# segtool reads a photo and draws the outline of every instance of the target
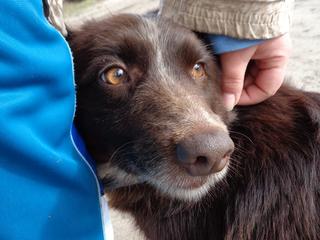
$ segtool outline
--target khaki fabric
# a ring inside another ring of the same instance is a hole
[[[225,35],[243,39],[270,39],[284,34],[288,32],[290,27],[292,11],[293,11],[294,0],[163,0],[161,4],[160,16],[172,19],[173,21],[182,25],[195,31],[202,32]]]
[[[63,0],[45,0],[45,2],[48,8],[48,20],[57,30],[61,32],[62,35],[67,36],[67,31],[63,17]]]

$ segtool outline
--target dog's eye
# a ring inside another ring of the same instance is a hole
[[[191,73],[192,77],[196,80],[203,78],[205,75],[206,77],[206,72],[205,72],[203,63],[196,63],[193,67],[191,71]]]
[[[121,84],[127,80],[127,74],[124,69],[123,69],[119,67],[113,67],[105,71],[101,74],[101,79],[108,84],[113,85],[117,85]]]

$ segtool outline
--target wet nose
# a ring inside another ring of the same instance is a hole
[[[234,145],[232,141],[227,132],[221,130],[217,130],[212,132],[196,133],[188,136],[184,138],[178,143],[176,148],[177,160],[178,164],[184,168],[191,176],[204,176],[221,171],[227,164],[232,153],[234,149]]]

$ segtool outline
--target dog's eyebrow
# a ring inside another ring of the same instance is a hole
[[[188,31],[177,31],[176,32],[174,28],[169,30],[163,30],[164,34],[160,36],[159,43],[163,45],[161,47],[167,59],[176,59],[174,60],[179,61],[184,65],[194,65],[197,61],[201,60],[205,62],[211,58],[207,51],[205,47],[199,44],[199,40],[197,39],[196,35]],[[159,27],[164,27],[162,23]]]
[[[194,44],[192,40],[185,40],[180,43],[176,46],[176,50],[174,51],[168,52],[169,58],[170,59],[175,59],[180,61],[182,65],[182,66],[191,67],[198,62],[202,62],[207,63],[211,58],[204,50],[203,52],[203,48],[199,48],[199,44]]]

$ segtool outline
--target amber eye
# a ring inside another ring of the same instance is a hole
[[[105,71],[101,74],[101,79],[108,84],[113,85],[117,85],[121,84],[127,80],[127,74],[124,69],[123,69],[119,67],[113,67]]]
[[[196,80],[201,79],[205,76],[206,76],[206,73],[205,72],[203,63],[196,63],[193,67],[191,71],[191,73],[192,77]]]

